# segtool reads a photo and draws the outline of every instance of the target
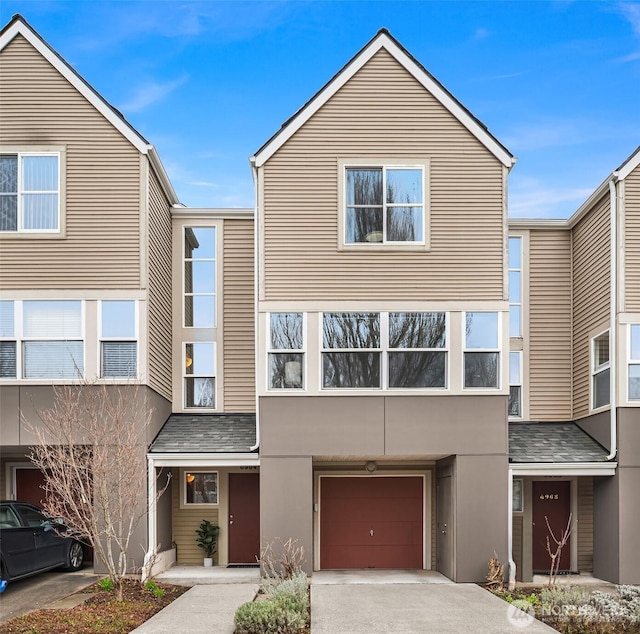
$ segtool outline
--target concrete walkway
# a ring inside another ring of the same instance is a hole
[[[517,631],[526,634],[558,634],[555,630],[541,623],[474,584],[455,584],[435,571],[325,571],[314,573],[311,582],[311,634],[423,634],[430,632],[441,634],[512,634]],[[198,583],[179,598],[140,627],[131,634],[174,634],[179,631],[194,634],[232,634],[234,613],[239,605],[253,599],[259,587],[256,570],[239,572],[221,569],[201,576]],[[168,579],[157,579],[174,583],[181,577],[191,579],[202,571],[172,569]]]

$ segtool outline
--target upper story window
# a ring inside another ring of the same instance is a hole
[[[17,378],[17,344],[15,324],[15,316],[14,301],[3,301],[0,301],[0,378]]]
[[[101,301],[100,321],[101,353],[101,377],[108,378],[129,378],[137,376],[137,336],[136,301]]]
[[[304,389],[304,346],[303,313],[270,313],[269,360],[269,389]]]
[[[447,321],[445,313],[417,312],[377,313],[323,313],[322,387],[330,388],[445,388],[447,375]]]
[[[495,312],[465,312],[464,383],[464,388],[499,388],[499,315]]]
[[[184,369],[184,407],[188,409],[192,408],[215,409],[215,342],[194,342],[185,344]]]
[[[0,155],[0,232],[60,232],[60,153],[14,153]]]
[[[511,237],[508,242],[509,246],[508,258],[509,266],[509,331],[510,337],[522,337],[522,237]]]
[[[610,361],[609,338],[609,332],[607,331],[593,338],[592,343],[592,404],[593,410],[610,404]]]
[[[425,244],[425,166],[381,165],[379,166],[361,166],[345,167],[345,244]]]
[[[28,379],[77,379],[84,377],[84,344],[82,330],[82,302],[78,300],[68,300],[64,301],[22,301],[22,377]]]
[[[509,352],[509,388],[508,417],[518,418],[522,416],[522,351]]]
[[[216,229],[212,227],[184,227],[184,327],[207,328],[213,328],[216,324]]]
[[[640,325],[635,324],[630,326],[630,345],[628,371],[628,400],[640,400]]]

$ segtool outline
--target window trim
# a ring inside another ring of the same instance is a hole
[[[308,364],[307,343],[307,313],[299,311],[286,311],[271,311],[266,314],[266,320],[267,326],[266,330],[267,348],[266,379],[266,390],[270,392],[288,392],[301,393],[307,391],[308,375],[307,362]],[[301,315],[302,321],[302,348],[288,349],[272,348],[271,341],[271,316],[279,314],[297,314]],[[270,359],[272,354],[300,354],[302,357],[302,383],[300,387],[285,387],[279,388],[271,386],[271,368]]]
[[[519,240],[520,268],[512,268],[510,265],[510,257],[511,249],[509,248],[507,265],[508,263],[509,297],[509,334],[510,338],[523,339],[523,296],[524,264],[523,260],[524,256],[523,247],[523,236],[519,235],[510,235],[508,238],[508,245],[513,240]],[[512,273],[518,273],[520,281],[520,296],[519,301],[513,301],[511,295],[511,284],[510,282]],[[519,334],[515,335],[511,334],[511,308],[516,306],[519,310],[518,323],[518,328]]]
[[[344,158],[338,160],[338,251],[363,251],[368,253],[379,251],[389,252],[396,251],[430,251],[430,161],[426,158],[406,158],[402,159],[392,158]],[[346,239],[346,229],[347,197],[346,193],[347,181],[346,173],[348,168],[382,168],[384,173],[386,169],[398,169],[402,168],[422,170],[423,204],[423,231],[422,240],[414,242],[349,243]]]
[[[319,340],[318,349],[318,366],[319,388],[320,392],[331,393],[361,393],[365,391],[403,393],[441,393],[450,391],[451,354],[450,333],[450,312],[446,310],[363,310],[331,310],[319,312],[318,331]],[[441,352],[445,354],[445,387],[389,387],[389,353],[402,351],[413,352]],[[369,352],[380,354],[380,385],[376,387],[328,387],[324,386],[323,367],[323,353],[332,352],[358,353]],[[389,340],[390,313],[442,313],[445,317],[445,346],[441,348],[391,348]],[[376,348],[324,348],[324,315],[333,313],[358,314],[379,314],[380,328],[380,346]]]
[[[181,313],[182,327],[186,329],[195,330],[216,329],[218,324],[218,286],[219,264],[219,246],[218,242],[219,236],[218,225],[213,225],[199,224],[185,224],[181,226],[181,269],[180,273],[182,294],[181,299]],[[185,281],[186,277],[186,266],[187,262],[200,262],[198,261],[210,262],[214,263],[213,293],[197,293],[193,292],[187,293]],[[207,229],[213,230],[214,237],[213,242],[215,251],[214,252],[213,258],[187,258],[185,249],[186,237],[186,230]],[[186,300],[187,296],[194,297],[212,297],[214,310],[213,315],[213,323],[209,326],[186,325]]]
[[[181,476],[180,509],[213,508],[218,508],[220,505],[220,475],[219,470],[203,468],[191,469],[183,468],[180,470]],[[214,503],[187,502],[187,476],[190,474],[215,474],[216,478],[216,502]]]
[[[603,410],[611,405],[611,393],[609,393],[609,398],[608,402],[601,405],[596,405],[595,400],[596,396],[595,383],[596,376],[606,371],[610,372],[611,368],[611,345],[610,330],[607,328],[591,337],[590,344],[590,407],[592,411]],[[608,360],[604,363],[596,366],[596,350],[597,340],[601,339],[606,334],[609,348]]]
[[[496,310],[471,310],[467,311],[462,311],[461,328],[462,357],[461,370],[461,386],[462,390],[467,392],[475,390],[482,392],[491,391],[498,391],[502,390],[503,381],[502,370],[502,323],[501,312]],[[468,314],[475,314],[480,313],[495,314],[497,319],[497,348],[467,348],[467,342],[466,323]],[[466,373],[466,366],[465,362],[467,353],[497,353],[497,359],[496,363],[497,377],[496,386],[471,386],[467,387],[465,383]]]
[[[98,324],[97,329],[97,351],[98,367],[97,376],[100,380],[109,381],[134,380],[139,380],[140,376],[140,346],[139,323],[139,301],[126,299],[112,298],[98,300],[97,313]],[[103,376],[103,342],[136,342],[136,369],[135,374],[127,376]],[[134,337],[107,337],[103,336],[103,314],[102,307],[104,302],[132,302],[134,305]]]
[[[523,418],[523,350],[509,350],[509,392],[511,387],[518,387],[520,391],[519,394],[519,415],[510,415],[508,409],[508,418],[511,420],[519,420]],[[518,373],[519,379],[519,383],[511,383],[511,355],[517,355],[519,368]],[[509,400],[511,398],[509,393]]]
[[[640,358],[634,359],[632,356],[632,350],[633,330],[637,328],[639,342],[640,344],[640,323],[629,324],[628,335],[627,364],[627,402],[634,404],[640,403],[640,394],[636,397],[632,397],[631,392],[631,368],[636,367],[640,368]]]
[[[18,155],[18,163],[18,227],[16,231],[0,231],[0,240],[29,239],[58,239],[66,237],[66,215],[64,211],[66,207],[66,146],[49,146],[45,145],[19,146],[6,145],[0,147],[0,155]],[[58,156],[58,174],[57,229],[22,229],[23,218],[20,187],[22,170],[20,156]]]
[[[203,341],[191,339],[192,340],[182,342],[181,365],[181,369],[182,378],[181,382],[182,398],[182,409],[186,412],[210,412],[219,410],[218,388],[217,347],[216,341],[212,340]],[[188,345],[196,345],[198,344],[211,344],[213,347],[213,374],[187,374],[187,358],[186,349]],[[211,378],[213,382],[213,387],[214,407],[200,407],[187,405],[187,395],[186,382],[188,378]]]

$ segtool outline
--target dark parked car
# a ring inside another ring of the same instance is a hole
[[[0,593],[6,586],[7,582],[41,572],[57,568],[73,571],[81,569],[84,559],[83,545],[75,539],[63,536],[64,526],[60,521],[47,518],[38,507],[31,504],[14,501],[0,501]]]

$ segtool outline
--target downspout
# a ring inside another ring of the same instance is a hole
[[[252,451],[258,450],[260,443],[259,408],[258,386],[257,384],[258,356],[258,333],[259,329],[258,298],[259,272],[259,201],[258,170],[255,163],[255,157],[251,156],[249,160],[251,165],[254,184],[254,361],[255,395],[255,414],[256,418],[255,435],[255,444],[249,449]]]
[[[618,285],[617,274],[617,222],[618,212],[616,183],[618,179],[618,173],[614,171],[609,182],[610,202],[610,337],[609,355],[610,367],[610,452],[606,460],[613,460],[617,454],[617,342],[617,289]]]
[[[508,550],[509,562],[508,560],[509,569],[508,586],[510,591],[515,590],[516,580],[516,565],[513,556],[513,478],[513,474],[510,467],[508,470],[508,519]]]

